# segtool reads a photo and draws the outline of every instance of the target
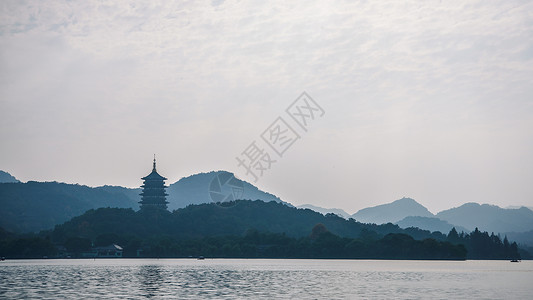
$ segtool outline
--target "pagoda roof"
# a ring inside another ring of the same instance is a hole
[[[145,180],[166,180],[168,179],[158,174],[156,170],[154,168],[150,174],[140,179]]]

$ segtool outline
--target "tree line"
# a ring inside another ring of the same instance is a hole
[[[325,216],[310,210],[295,209],[275,202],[249,201],[238,201],[226,207],[213,204],[192,205],[172,212],[164,211],[135,211],[131,209],[103,208],[88,211],[84,214],[56,227],[52,230],[30,235],[14,235],[0,230],[0,256],[11,257],[54,257],[68,253],[73,257],[95,246],[106,246],[113,243],[123,246],[125,257],[185,257],[202,255],[208,257],[335,258],[431,259],[515,259],[528,254],[506,239],[477,230],[470,233],[458,233],[454,228],[447,235],[439,232],[431,232],[414,228],[402,229],[390,223],[381,225],[359,223],[353,219],[347,220],[331,214]]]

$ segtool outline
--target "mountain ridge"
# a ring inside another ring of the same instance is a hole
[[[292,205],[283,201],[278,197],[270,193],[261,190],[255,186],[245,181],[238,179],[233,173],[222,170],[217,171],[203,172],[184,177],[174,183],[170,184],[167,189],[169,205],[169,209],[172,210],[185,207],[191,204],[198,204],[214,202],[222,202],[240,199],[253,200],[257,200],[281,202],[287,205]]]
[[[533,229],[533,211],[524,206],[518,209],[506,209],[495,205],[485,204],[480,204],[472,202],[468,202],[460,206],[439,212],[436,216],[441,219],[453,224],[465,227],[470,231],[477,227],[481,228],[490,232],[525,232]]]
[[[0,183],[16,183],[20,182],[19,180],[9,173],[5,171],[1,170],[0,171]]]
[[[298,205],[297,208],[301,208],[310,209],[314,211],[318,212],[324,215],[329,214],[327,213],[332,213],[341,217],[348,219],[352,216],[351,215],[345,211],[339,208],[325,208],[309,204],[304,204],[302,205]]]
[[[453,228],[455,228],[457,232],[470,232],[469,230],[463,227],[448,223],[448,222],[435,217],[409,216],[395,223],[397,225],[405,229],[405,228],[414,227],[422,229],[432,231],[430,232],[438,231],[444,233],[448,233]]]
[[[110,207],[139,209],[140,193],[142,189],[107,185],[95,187],[85,185],[54,182],[45,182],[29,181],[25,183],[20,182],[0,183],[0,211],[0,227],[13,232],[35,232],[51,228],[83,213],[88,210],[103,207]],[[233,173],[225,171],[213,171],[206,173],[197,173],[181,179],[169,185],[168,192],[169,209],[172,210],[185,207],[191,204],[209,203],[224,199],[218,199],[213,196],[223,196],[231,194],[231,190],[236,185],[240,186],[242,190],[241,199],[271,201],[279,202],[292,207],[292,204],[283,201],[275,195],[262,191],[251,184],[234,177]],[[211,188],[212,179],[233,179],[226,189],[218,190]],[[232,199],[225,199],[226,202]]]
[[[353,214],[352,217],[356,220],[362,222],[380,224],[391,222],[392,223],[398,222],[406,217],[412,216],[433,217],[435,216],[425,207],[411,198],[404,197],[392,202],[362,209]]]
[[[138,209],[141,189],[107,185],[96,187],[90,187],[85,185],[54,182],[43,182],[29,181],[25,183],[21,182],[0,183],[0,225],[4,229],[15,232],[33,232],[51,228],[83,213],[87,210],[102,207],[113,207]],[[475,228],[504,235],[508,234],[519,237],[519,241],[531,241],[533,226],[533,211],[525,207],[514,209],[507,209],[492,205],[473,203],[466,203],[461,206],[442,211],[435,215],[413,199],[405,197],[392,202],[362,209],[351,216],[341,209],[327,209],[312,205],[300,205],[300,207],[310,209],[325,214],[331,213],[342,216],[346,219],[353,218],[357,221],[376,224],[395,223],[405,227],[417,226],[421,229],[446,233],[451,226],[460,231],[471,231]],[[169,209],[173,210],[196,204],[242,199],[280,202],[292,208],[292,204],[283,201],[273,194],[261,190],[252,184],[237,178],[230,172],[220,170],[193,174],[183,178],[169,185],[168,190]]]

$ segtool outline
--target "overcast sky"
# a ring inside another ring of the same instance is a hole
[[[324,207],[340,207],[351,213],[365,207],[391,202],[404,196],[413,198],[434,212],[471,202],[501,205],[533,205],[533,3],[529,1],[281,1],[216,1],[179,2],[85,1],[0,1],[0,168],[22,180],[57,181],[95,186],[106,184],[139,187],[140,178],[150,173],[153,153],[157,155],[159,172],[173,182],[195,173],[219,170],[233,171],[241,180],[254,180],[236,160],[252,142],[269,151],[260,135],[280,116],[301,136],[281,157],[270,149],[271,158],[276,160],[255,185],[296,205],[308,203]],[[310,121],[304,132],[284,110],[305,90],[326,113]]]

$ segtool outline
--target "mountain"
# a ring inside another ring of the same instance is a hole
[[[269,193],[260,190],[250,183],[241,180],[235,177],[234,174],[226,171],[214,171],[207,173],[201,173],[185,177],[170,185],[166,192],[170,195],[166,198],[169,202],[169,210],[172,210],[185,207],[191,204],[198,204],[216,202],[225,202],[240,199],[282,202],[281,199]]]
[[[115,186],[90,187],[81,185],[52,182],[38,182],[30,181],[26,183],[17,182],[0,183],[0,226],[14,233],[31,232],[49,229],[89,210],[104,207],[110,207],[138,209],[141,189],[134,189]],[[453,224],[459,232],[463,230],[470,231],[476,227],[497,233],[518,233],[533,230],[533,212],[525,207],[518,209],[503,209],[496,206],[482,205],[471,203],[456,208],[441,212],[437,215],[443,222],[426,218],[435,218],[426,208],[410,198],[403,198],[391,203],[363,209],[351,216],[359,222],[380,224],[397,222],[403,227],[417,226],[423,229],[436,230],[447,233],[447,228]],[[282,203],[288,206],[292,206],[274,195],[260,190],[252,184],[237,178],[230,172],[221,171],[201,173],[183,178],[169,186],[168,191],[169,211],[189,206],[187,205],[217,202],[224,202],[240,199],[271,201]],[[302,208],[307,208],[325,214],[331,213],[347,218],[351,217],[341,209],[326,209],[305,204]],[[6,172],[1,172],[9,180],[17,180]],[[423,218],[408,218],[418,216]]]
[[[390,222],[393,223],[400,221],[406,217],[411,216],[434,217],[434,215],[423,206],[410,198],[403,198],[390,203],[376,206],[362,209],[351,216],[359,222],[381,224]]]
[[[506,236],[509,240],[514,241],[515,241],[519,244],[525,245],[533,248],[533,230],[526,232],[509,232],[502,234],[502,236]]]
[[[520,209],[521,207],[525,207],[533,211],[533,206],[508,206],[504,208],[507,209]]]
[[[126,196],[129,200],[129,204],[125,206],[126,208],[130,207],[134,209],[138,209],[139,207],[141,188],[128,188],[120,186],[103,185],[105,186],[96,187],[92,188],[96,191],[104,191],[113,194],[117,195],[117,197],[121,197]]]
[[[430,232],[438,231],[445,234],[449,233],[451,229],[455,227],[457,232],[470,232],[465,228],[460,226],[456,226],[449,223],[443,220],[433,217],[409,216],[396,223],[396,224],[402,228],[416,227],[417,228],[432,231]]]
[[[130,208],[137,210],[139,206],[141,188],[132,189],[116,186],[89,187],[81,185],[52,182],[37,182],[31,181],[26,183],[0,183],[0,226],[11,232],[34,232],[51,228],[85,212],[90,209],[105,207]],[[167,190],[170,210],[186,207],[187,205],[216,202],[223,202],[238,199],[244,199],[283,202],[277,197],[261,190],[249,183],[235,178],[233,174],[225,171],[218,171],[192,175],[171,184]]]
[[[53,182],[36,182],[30,181],[26,183],[0,183],[0,226],[9,231],[16,232],[33,232],[51,228],[85,212],[90,209],[101,207],[116,207],[127,208],[138,207],[137,202],[128,197],[129,189],[117,187],[107,187],[93,188],[86,186]]]
[[[4,171],[0,170],[0,183],[16,183],[20,181],[15,178],[15,177],[8,173]]]
[[[436,217],[455,225],[462,226],[469,230],[472,230],[477,227],[482,230],[490,232],[500,233],[509,232],[524,232],[533,230],[533,211],[525,207],[517,209],[506,209],[493,205],[473,203],[467,203],[459,207],[439,212]]]
[[[336,208],[331,208],[329,209],[316,206],[309,204],[305,204],[303,205],[297,206],[297,208],[303,208],[310,209],[314,211],[318,212],[324,215],[329,214],[327,213],[332,213],[346,219],[348,219],[352,216],[343,210]]]

